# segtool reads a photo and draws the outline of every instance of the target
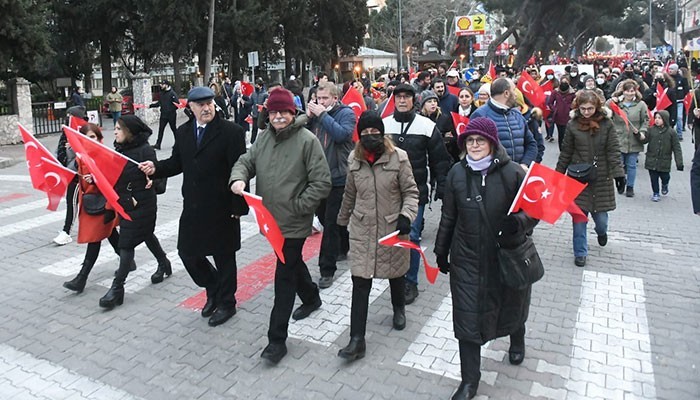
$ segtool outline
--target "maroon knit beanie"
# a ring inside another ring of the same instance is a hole
[[[294,101],[294,97],[292,93],[288,90],[283,88],[279,88],[272,91],[269,95],[267,102],[267,108],[269,112],[278,111],[289,111],[294,114],[296,111],[296,107]]]
[[[465,150],[465,142],[467,137],[471,135],[478,135],[482,136],[491,142],[492,146],[498,146],[499,142],[498,132],[496,124],[491,119],[482,117],[471,118],[464,131],[458,134],[458,146],[461,150]]]

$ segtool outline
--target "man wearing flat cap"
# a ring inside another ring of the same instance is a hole
[[[176,131],[176,117],[177,105],[179,102],[178,96],[172,88],[169,81],[163,79],[160,83],[161,93],[158,101],[151,104],[149,108],[160,108],[159,130],[157,140],[154,149],[160,150],[162,142],[165,126],[169,125],[174,135]]]
[[[188,104],[194,117],[177,129],[171,157],[165,160],[141,163],[141,171],[156,178],[169,177],[183,173],[182,191],[184,203],[179,225],[178,242],[179,255],[192,279],[198,286],[206,288],[207,300],[202,310],[202,316],[210,318],[208,322],[210,326],[216,326],[228,321],[236,312],[237,269],[235,253],[240,247],[240,216],[248,213],[247,205],[241,196],[233,195],[228,189],[228,178],[232,167],[246,150],[245,133],[241,127],[217,116],[214,100],[215,93],[208,87],[195,87],[188,93]],[[216,268],[208,261],[207,256],[213,256]]]
[[[302,251],[305,240],[310,235],[314,213],[322,199],[327,198],[331,190],[331,173],[320,142],[312,132],[305,128],[308,119],[306,115],[295,117],[296,109],[292,92],[286,89],[280,88],[271,92],[267,100],[267,109],[269,117],[269,125],[253,144],[248,153],[242,155],[231,171],[229,182],[231,191],[235,194],[241,194],[251,179],[256,176],[256,194],[262,197],[264,204],[276,221],[284,238],[282,251],[285,259],[284,264],[278,257],[274,280],[274,304],[271,313],[268,335],[269,343],[260,356],[272,364],[277,364],[287,353],[286,343],[290,315],[295,320],[305,319],[322,305],[318,287],[312,280],[307,266],[302,258]],[[303,304],[292,313],[297,294]]]

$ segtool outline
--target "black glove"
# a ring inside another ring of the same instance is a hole
[[[677,170],[679,171],[683,171],[684,170],[684,166],[682,164],[681,166],[677,166]]]
[[[450,266],[447,255],[436,255],[436,258],[437,262],[440,272],[444,274],[448,274],[450,269]]]
[[[619,193],[623,193],[625,189],[626,183],[626,179],[623,175],[622,177],[618,177],[614,178],[616,187]]]
[[[396,229],[398,230],[400,235],[405,235],[410,233],[411,227],[411,221],[405,216],[401,214],[398,216]]]
[[[520,228],[520,224],[518,220],[513,214],[508,215],[502,220],[501,229],[504,234],[513,234],[517,233]]]

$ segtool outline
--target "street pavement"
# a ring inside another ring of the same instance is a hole
[[[77,295],[61,287],[79,271],[86,246],[73,243],[59,247],[50,242],[62,226],[65,204],[56,213],[46,210],[46,196],[31,188],[21,145],[0,147],[0,156],[10,160],[0,172],[0,283],[0,399],[448,399],[459,383],[459,356],[453,335],[448,277],[441,274],[434,286],[421,277],[419,298],[407,308],[407,328],[400,332],[391,329],[392,311],[387,281],[374,281],[367,328],[367,357],[348,365],[336,355],[349,339],[351,284],[348,262],[340,262],[334,285],[322,291],[323,307],[305,320],[290,323],[289,354],[275,367],[261,361],[273,296],[274,254],[249,215],[243,218],[243,247],[237,254],[239,269],[238,314],[222,326],[211,328],[198,312],[205,295],[192,282],[176,255],[177,222],[181,209],[180,176],[169,179],[167,192],[159,197],[157,234],[173,265],[174,275],[155,286],[148,280],[157,263],[143,245],[136,250],[137,270],[128,277],[124,304],[109,312],[98,308],[98,300],[110,286],[118,257],[105,245],[83,293]],[[700,333],[700,219],[691,212],[689,176],[693,144],[688,140],[682,143],[686,167],[684,172],[672,171],[669,195],[652,204],[648,176],[640,156],[635,198],[618,197],[618,209],[610,214],[609,243],[605,248],[598,246],[590,223],[588,264],[583,268],[574,267],[570,217],[563,217],[554,225],[540,223],[533,234],[547,273],[534,287],[526,337],[526,359],[520,367],[507,363],[508,338],[497,339],[482,348],[482,378],[476,399],[653,399],[694,400],[700,398]],[[431,258],[440,209],[439,201],[427,210],[423,242]],[[317,258],[320,239],[318,234],[308,239],[304,254],[314,279],[319,277]],[[558,152],[556,143],[547,143],[545,164],[554,166]],[[174,139],[167,127],[163,149],[157,157],[167,158]],[[39,138],[50,150],[56,147],[58,135]],[[112,141],[111,121],[105,120],[106,144]]]

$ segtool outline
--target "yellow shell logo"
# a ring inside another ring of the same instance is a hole
[[[471,25],[471,21],[469,18],[465,17],[458,18],[457,25],[460,30],[467,30],[469,29]]]

